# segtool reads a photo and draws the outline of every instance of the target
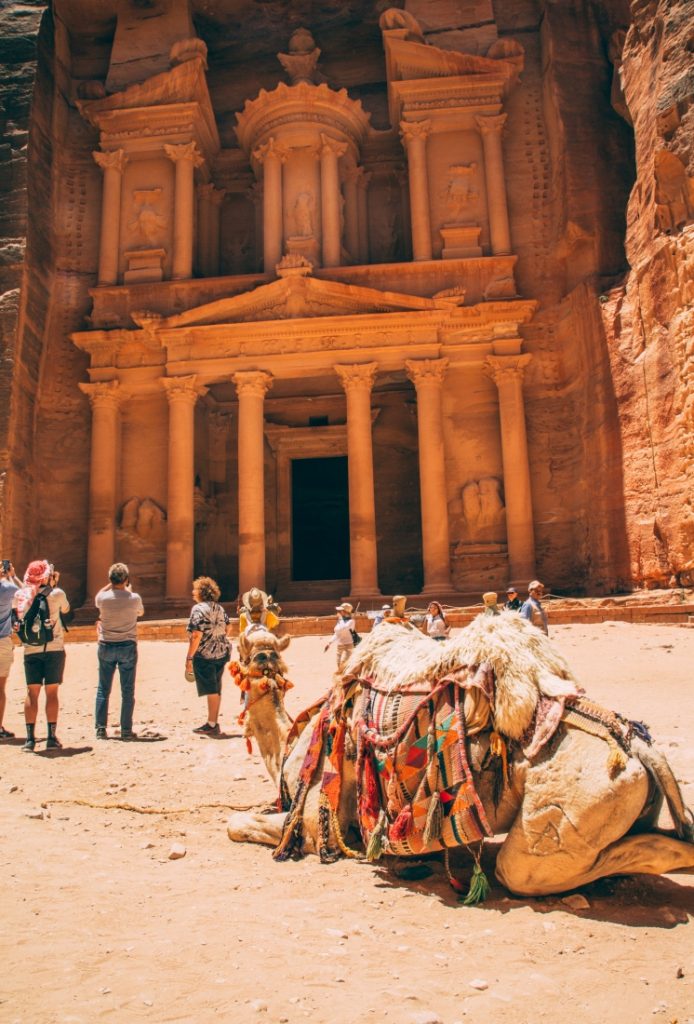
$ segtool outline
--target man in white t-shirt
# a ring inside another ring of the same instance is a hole
[[[336,606],[337,620],[331,640],[324,647],[325,652],[335,640],[337,643],[337,666],[338,672],[352,653],[354,646],[353,632],[355,631],[355,624],[353,616],[353,607],[349,602],[345,602],[339,606]]]
[[[128,567],[123,563],[116,563],[109,568],[109,583],[96,594],[95,603],[100,612],[100,618],[97,625],[99,677],[95,710],[96,739],[107,739],[108,706],[114,674],[118,667],[121,687],[121,739],[125,741],[138,738],[132,728],[135,681],[137,662],[137,620],[145,613],[141,597],[130,589]]]

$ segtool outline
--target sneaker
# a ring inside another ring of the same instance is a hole
[[[106,727],[96,727],[96,739],[102,740],[106,740],[108,738],[107,733]]]
[[[22,751],[29,752],[34,752],[35,748],[35,740],[31,739],[27,739],[24,744],[21,748]]]
[[[129,741],[135,741],[138,739],[138,735],[134,731],[130,730],[132,731],[121,732],[120,740],[128,742]]]
[[[46,741],[46,749],[58,749],[62,748],[62,744],[57,737],[53,736],[49,736]]]
[[[9,731],[3,727],[0,726],[0,740],[5,739],[14,738],[15,734],[13,732]]]
[[[211,736],[220,734],[220,728],[218,723],[213,726],[208,722],[197,728],[193,729],[193,733]]]

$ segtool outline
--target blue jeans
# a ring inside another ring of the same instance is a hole
[[[116,668],[119,669],[121,692],[122,697],[120,722],[121,726],[121,734],[132,731],[135,679],[138,655],[136,641],[123,641],[121,642],[99,642],[98,648],[99,679],[96,699],[95,716],[95,724],[97,728],[107,726],[109,698]]]

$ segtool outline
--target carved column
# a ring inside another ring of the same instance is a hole
[[[347,403],[347,427],[351,578],[350,596],[364,598],[379,596],[372,439],[371,393],[377,368],[376,363],[351,365],[336,365],[335,369],[345,390]]]
[[[263,230],[264,250],[263,261],[265,273],[274,276],[276,266],[282,258],[283,240],[283,206],[282,183],[282,164],[286,162],[287,152],[272,137],[268,142],[256,149],[252,155],[264,166],[263,189]]]
[[[236,386],[239,401],[238,428],[239,564],[239,592],[242,593],[254,586],[265,589],[265,518],[264,495],[264,398],[272,383],[271,374],[261,371],[239,371],[232,378]]]
[[[339,266],[341,261],[340,190],[339,185],[338,160],[346,152],[347,144],[338,142],[321,132],[322,145],[320,150],[321,168],[321,205],[322,227],[322,261],[324,267]]]
[[[362,264],[367,264],[369,260],[369,253],[368,188],[372,175],[370,172],[365,172],[362,168],[358,168],[360,172],[357,181],[358,220],[359,234],[359,259]]]
[[[166,598],[179,600],[189,598],[194,572],[194,436],[195,406],[198,398],[206,393],[207,389],[198,385],[196,376],[162,378],[169,406],[167,527]]]
[[[523,393],[523,380],[525,369],[532,357],[529,353],[520,356],[488,357],[484,368],[498,387],[504,481],[510,583],[524,587],[536,574],[532,498]]]
[[[427,120],[415,122],[400,122],[401,136],[407,152],[408,161],[413,260],[432,260],[432,250],[426,146],[426,139],[431,129],[431,122]]]
[[[164,145],[165,154],[175,163],[175,188],[172,274],[172,279],[188,279],[192,277],[193,250],[195,213],[194,208],[194,170],[204,162],[195,142],[181,145]]]
[[[476,117],[476,122],[482,138],[484,153],[486,186],[492,251],[493,255],[505,255],[511,253],[511,245],[502,144],[502,130],[507,118],[506,114]]]
[[[101,227],[99,252],[98,285],[110,285],[117,284],[118,279],[122,178],[127,159],[123,149],[106,152],[93,152],[92,156],[103,172]]]
[[[345,173],[345,245],[354,263],[358,263],[360,258],[359,239],[359,213],[357,187],[358,178],[361,172],[359,168],[353,166]]]
[[[117,465],[120,425],[119,407],[120,403],[119,385],[117,380],[90,384],[80,383],[79,388],[89,397],[92,413],[91,448],[89,490],[89,518],[87,544],[87,589],[90,599],[108,580],[108,569],[115,560],[115,531],[117,488]]]
[[[417,397],[418,438],[424,581],[423,593],[433,594],[451,590],[448,509],[445,464],[445,452],[442,403],[442,385],[448,365],[448,359],[426,360],[406,360],[407,374],[415,386]]]

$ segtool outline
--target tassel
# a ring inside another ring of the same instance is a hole
[[[450,852],[447,846],[444,850],[444,867],[447,879],[452,888],[461,895],[464,890],[462,883],[457,880],[453,875],[450,866]]]
[[[362,806],[364,810],[375,818],[378,814],[380,809],[380,796],[378,780],[371,755],[367,752],[364,759],[362,774]]]
[[[386,837],[387,823],[387,817],[383,809],[379,815],[378,821],[372,833],[367,846],[366,855],[368,861],[373,861],[379,859],[385,851],[384,837]]]
[[[440,839],[443,823],[443,811],[439,792],[435,792],[432,796],[429,804],[425,826],[423,832],[422,841],[425,849],[426,848]]]
[[[627,767],[628,760],[626,755],[613,740],[608,739],[610,750],[607,761],[607,769],[609,777],[613,779],[622,771]]]
[[[395,842],[404,840],[410,833],[413,827],[413,817],[411,804],[407,804],[400,812],[390,828],[388,834],[390,839]]]
[[[492,732],[490,738],[490,749],[493,757],[501,758],[504,784],[508,787],[510,783],[508,768],[507,746],[502,736],[497,732]]]
[[[477,860],[473,869],[468,892],[465,898],[461,900],[462,904],[468,906],[473,906],[484,902],[488,895],[490,890],[490,884],[485,874],[480,865],[479,860]]]
[[[253,752],[253,750],[251,741],[250,737],[246,737],[246,741],[245,739],[247,752],[250,756]]]

